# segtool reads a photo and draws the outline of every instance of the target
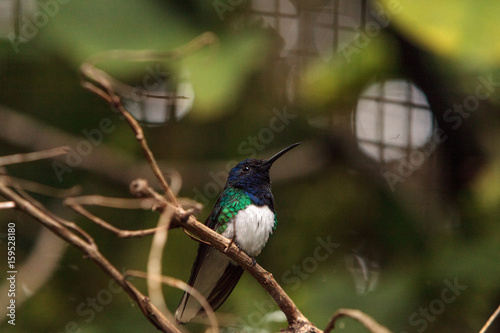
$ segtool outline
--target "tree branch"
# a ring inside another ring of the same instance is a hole
[[[169,227],[172,219],[173,209],[167,207],[161,214],[157,226],[158,230],[154,233],[147,264],[147,280],[148,294],[151,299],[151,302],[154,304],[173,321],[174,318],[167,306],[164,297],[162,289],[161,280],[150,278],[150,277],[162,275],[162,261],[164,249],[167,241]]]
[[[373,333],[393,333],[388,329],[381,325],[371,317],[359,310],[355,309],[338,309],[333,315],[327,326],[324,331],[324,333],[329,333],[334,327],[337,320],[343,317],[349,317],[354,319],[358,321],[368,330]]]
[[[16,207],[15,202],[11,201],[8,201],[4,202],[0,202],[0,210],[5,209],[11,209]]]
[[[16,209],[36,219],[44,226],[61,238],[74,246],[84,253],[86,257],[95,262],[101,269],[115,280],[129,295],[137,304],[147,319],[157,328],[165,332],[180,332],[176,326],[165,318],[161,312],[153,305],[149,301],[149,299],[145,296],[128,281],[99,251],[96,245],[85,240],[79,237],[73,233],[57,220],[46,214],[38,207],[39,203],[29,201],[18,194],[7,186],[4,182],[0,180],[0,194],[7,199],[16,203]]]
[[[61,155],[67,154],[69,151],[69,146],[64,146],[42,151],[38,151],[30,153],[17,154],[5,156],[0,157],[0,166],[28,162],[55,157]]]
[[[215,45],[217,40],[214,34],[210,32],[206,32],[184,45],[171,51],[163,51],[141,50],[137,51],[125,50],[113,50],[94,55],[81,65],[80,69],[82,74],[88,81],[82,81],[82,86],[104,99],[124,116],[134,132],[136,139],[140,144],[153,172],[159,181],[165,193],[165,198],[176,206],[178,206],[176,197],[168,185],[144,136],[142,128],[137,121],[126,109],[122,103],[121,96],[129,96],[138,91],[144,96],[149,93],[143,89],[136,89],[114,78],[105,72],[97,68],[95,65],[100,62],[112,60],[141,61],[175,60],[185,55],[200,49],[208,45]],[[183,96],[169,97],[170,98],[186,98]]]
[[[490,317],[487,321],[483,327],[480,331],[479,333],[486,333],[487,330],[491,325],[495,319],[500,313],[500,306],[499,306]]]
[[[126,230],[120,229],[107,222],[100,218],[94,215],[80,205],[66,201],[65,203],[76,212],[85,217],[91,221],[105,229],[110,231],[116,234],[120,238],[125,238],[142,237],[154,234],[160,229],[164,227],[159,227],[147,229],[131,230]]]
[[[146,273],[137,271],[128,271],[124,274],[131,276],[139,277],[160,282],[169,286],[180,289],[192,295],[200,304],[205,311],[212,327],[212,332],[218,332],[218,321],[215,315],[213,310],[208,302],[203,295],[194,288],[181,280],[166,276],[158,275],[151,275],[150,273]]]

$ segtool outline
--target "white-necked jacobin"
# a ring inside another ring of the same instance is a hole
[[[267,160],[247,159],[239,163],[230,171],[226,184],[205,224],[212,229],[230,239],[242,250],[253,258],[260,253],[277,224],[269,172],[272,165],[277,159],[301,143],[295,143],[279,152]],[[243,272],[242,267],[214,248],[206,244],[201,243],[193,266],[188,284],[200,292],[207,300],[214,311],[225,301],[239,280]],[[202,307],[195,298],[185,293],[175,313],[176,320],[180,323],[187,323],[199,314],[203,313]]]

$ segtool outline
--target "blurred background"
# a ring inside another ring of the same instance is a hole
[[[223,186],[229,169],[238,161],[248,158],[266,158],[294,142],[304,142],[274,165],[271,175],[279,225],[257,261],[278,280],[302,312],[321,329],[338,308],[359,308],[395,332],[478,332],[500,303],[500,31],[499,2],[463,0],[423,1],[385,0],[258,0],[170,1],[148,0],[1,0],[0,5],[0,154],[5,155],[70,145],[72,154],[57,159],[9,166],[2,170],[13,176],[64,189],[80,184],[81,194],[129,197],[128,184],[139,176],[155,182],[128,124],[102,99],[81,87],[79,67],[91,56],[110,49],[172,51],[210,30],[211,44],[165,60],[133,62],[121,58],[96,65],[128,85],[160,96],[184,96],[188,99],[157,99],[134,93],[122,95],[126,107],[141,122],[152,150],[178,195],[196,200],[206,206],[197,218],[204,221]],[[43,230],[37,222],[15,211],[2,210],[0,237],[1,312],[7,304],[7,223],[16,223],[17,306],[15,327],[7,323],[4,311],[0,323],[3,332],[156,332],[123,291],[117,290],[112,281],[78,251]],[[286,328],[286,321],[271,298],[247,273],[218,312],[229,331],[266,332]],[[104,255],[119,269],[145,270],[152,238],[121,239],[69,211],[59,198],[35,195],[49,210],[77,223],[94,237]],[[198,245],[178,229],[170,233],[164,256],[164,273],[187,281]],[[124,229],[152,228],[159,216],[149,212],[90,207],[91,212]],[[165,286],[166,305],[174,312],[183,292]],[[345,318],[334,331],[365,332],[358,323]],[[203,332],[205,326],[193,323],[186,328]],[[133,281],[146,293],[146,284],[138,279]],[[487,332],[500,332],[498,320]]]

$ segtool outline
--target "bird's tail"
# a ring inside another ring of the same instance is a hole
[[[209,247],[202,261],[197,259],[188,284],[193,287],[204,296],[214,311],[224,302],[232,291],[239,280],[243,272],[241,266],[236,265],[228,258],[217,250]],[[176,321],[183,324],[189,322],[196,316],[204,312],[202,306],[193,296],[185,292],[176,311],[175,316]]]

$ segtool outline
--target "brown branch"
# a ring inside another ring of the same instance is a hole
[[[188,97],[179,95],[171,96],[160,95],[156,94],[152,94],[146,90],[136,87],[132,87],[114,78],[110,75],[94,66],[95,62],[91,63],[89,60],[81,66],[81,72],[86,76],[96,82],[100,84],[108,91],[112,91],[118,95],[123,96],[138,96],[147,97],[159,99],[189,99]],[[120,52],[126,52],[124,49]],[[115,52],[121,50],[115,50]]]
[[[131,209],[158,210],[163,211],[168,204],[162,196],[156,193],[156,198],[141,198],[135,199],[106,197],[98,195],[92,195],[76,197],[70,197],[65,199],[64,204],[72,209],[79,214],[105,229],[114,233],[121,238],[125,238],[142,237],[155,234],[156,232],[171,227],[159,226],[149,229],[129,230],[121,229],[96,216],[83,207],[83,205],[97,205],[103,207],[107,207],[125,209]],[[189,207],[191,212],[199,212],[201,209],[200,205],[193,201],[180,198],[181,207]],[[143,181],[139,178],[138,182]]]
[[[81,86],[95,93],[104,99],[114,108],[118,110],[127,121],[134,132],[137,140],[140,144],[154,174],[159,181],[165,193],[168,200],[176,205],[177,205],[176,198],[166,181],[146,140],[142,128],[132,115],[126,110],[121,101],[120,97],[114,94],[108,81],[104,79],[99,75],[93,78],[99,81],[100,84],[107,88],[107,92],[90,82],[83,82]],[[92,72],[85,69],[90,64],[85,64],[85,66],[82,65],[82,72],[90,76]]]
[[[51,212],[44,206],[28,194],[20,184],[16,182],[11,178],[7,176],[1,176],[0,181],[6,186],[10,186],[16,189],[20,197],[30,202],[40,210],[44,214],[52,218],[58,222],[62,225],[75,231],[85,238],[88,244],[95,245],[94,239],[86,232],[73,222],[67,221]]]
[[[185,234],[193,240],[199,243],[202,243],[207,245],[211,245],[210,243],[202,240],[195,236],[190,234],[187,230],[183,228],[184,229],[182,229]]]
[[[164,250],[168,236],[168,229],[171,223],[173,212],[172,208],[167,207],[161,214],[157,226],[158,230],[154,233],[147,264],[147,271],[148,277],[157,276],[162,276],[162,259]],[[162,312],[166,314],[172,321],[174,318],[170,311],[169,311],[164,298],[160,280],[148,278],[147,280],[148,294],[152,303],[156,305]]]
[[[154,280],[168,285],[172,287],[180,289],[190,294],[198,301],[205,311],[212,327],[212,332],[218,332],[218,321],[215,315],[213,310],[208,302],[203,295],[194,288],[183,281],[178,279],[166,276],[156,275],[151,275],[151,274],[138,271],[134,271],[126,271],[125,274],[127,275],[144,278],[150,280]]]
[[[68,146],[63,146],[59,147],[42,151],[38,151],[30,153],[17,154],[5,156],[0,157],[0,166],[15,164],[19,163],[30,162],[54,157],[66,154],[70,151]]]
[[[16,207],[16,206],[15,202],[11,201],[6,201],[4,202],[0,202],[0,210],[3,209],[11,209]]]
[[[120,229],[107,222],[100,218],[94,215],[80,205],[79,204],[71,203],[66,202],[66,204],[76,212],[90,220],[101,227],[114,233],[120,238],[125,238],[142,237],[154,234],[157,231],[163,227],[157,227],[148,229],[132,230],[126,230]]]
[[[136,139],[140,144],[146,157],[152,168],[153,172],[158,179],[165,193],[167,200],[177,206],[178,205],[177,200],[166,181],[161,171],[153,154],[148,145],[143,132],[142,128],[132,115],[125,109],[121,101],[121,99],[115,96],[112,102],[113,106],[117,108],[122,114],[128,122],[135,134]]]
[[[148,210],[153,209],[156,203],[155,199],[145,198],[135,199],[125,198],[121,198],[107,197],[99,195],[85,195],[87,196],[72,197],[68,198],[63,202],[67,205],[95,205],[103,207],[115,208],[124,209],[141,209]]]
[[[78,145],[86,139],[80,135],[72,135],[25,114],[6,108],[0,104],[0,124],[2,124],[2,129],[0,132],[0,140],[7,142],[28,151],[45,150],[64,143],[71,148],[72,153],[76,155]],[[70,166],[68,163],[68,155],[57,156],[52,164],[53,168],[55,163],[59,163],[72,169],[76,168],[96,173],[106,178],[124,185],[129,185],[131,180],[141,176],[147,178],[151,183],[155,180],[154,176],[150,171],[149,165],[145,162],[138,162],[136,158],[125,152],[109,146],[104,141],[100,145],[94,146],[92,153],[81,159],[81,163],[77,166]],[[65,181],[68,173],[64,173],[59,176],[59,181]],[[30,136],[25,134],[30,132]]]
[[[495,319],[500,313],[500,306],[499,306],[490,317],[487,321],[483,327],[480,331],[479,333],[485,333],[487,330],[491,325]]]
[[[391,333],[391,331],[385,327],[381,325],[371,317],[359,310],[355,309],[338,309],[333,315],[323,333],[328,333],[334,328],[336,321],[340,318],[345,317],[349,317],[354,319],[358,321],[368,330],[373,333]]]
[[[69,196],[78,194],[81,190],[81,186],[77,185],[70,188],[64,189],[56,188],[31,181],[23,179],[10,176],[0,175],[0,179],[6,184],[10,185],[15,183],[17,187],[19,187],[29,192],[36,193],[51,197],[60,198],[65,198]]]
[[[82,86],[88,89],[107,101],[110,105],[121,113],[125,118],[134,132],[137,140],[140,144],[153,172],[159,181],[165,193],[167,200],[176,206],[179,206],[174,194],[167,183],[145,138],[142,128],[133,116],[124,107],[120,96],[126,96],[138,91],[142,91],[144,96],[149,93],[143,89],[136,89],[114,78],[96,67],[95,65],[100,62],[112,60],[135,61],[137,62],[165,60],[175,60],[185,55],[200,49],[208,45],[215,45],[217,39],[213,33],[207,32],[202,34],[188,43],[174,50],[166,52],[162,51],[142,50],[138,51],[122,50],[117,50],[107,51],[90,57],[86,62],[82,64],[80,69],[82,74],[87,80],[83,79]],[[180,96],[176,98],[184,98],[186,97]]]
[[[176,326],[165,318],[161,312],[153,305],[149,301],[147,297],[145,296],[122,275],[99,251],[96,245],[88,242],[73,233],[57,220],[47,214],[38,208],[39,203],[30,201],[22,197],[4,183],[0,181],[0,195],[16,203],[16,209],[34,218],[51,231],[64,240],[79,249],[88,258],[95,262],[101,269],[115,280],[129,295],[137,304],[147,319],[157,328],[165,332],[180,332]]]

